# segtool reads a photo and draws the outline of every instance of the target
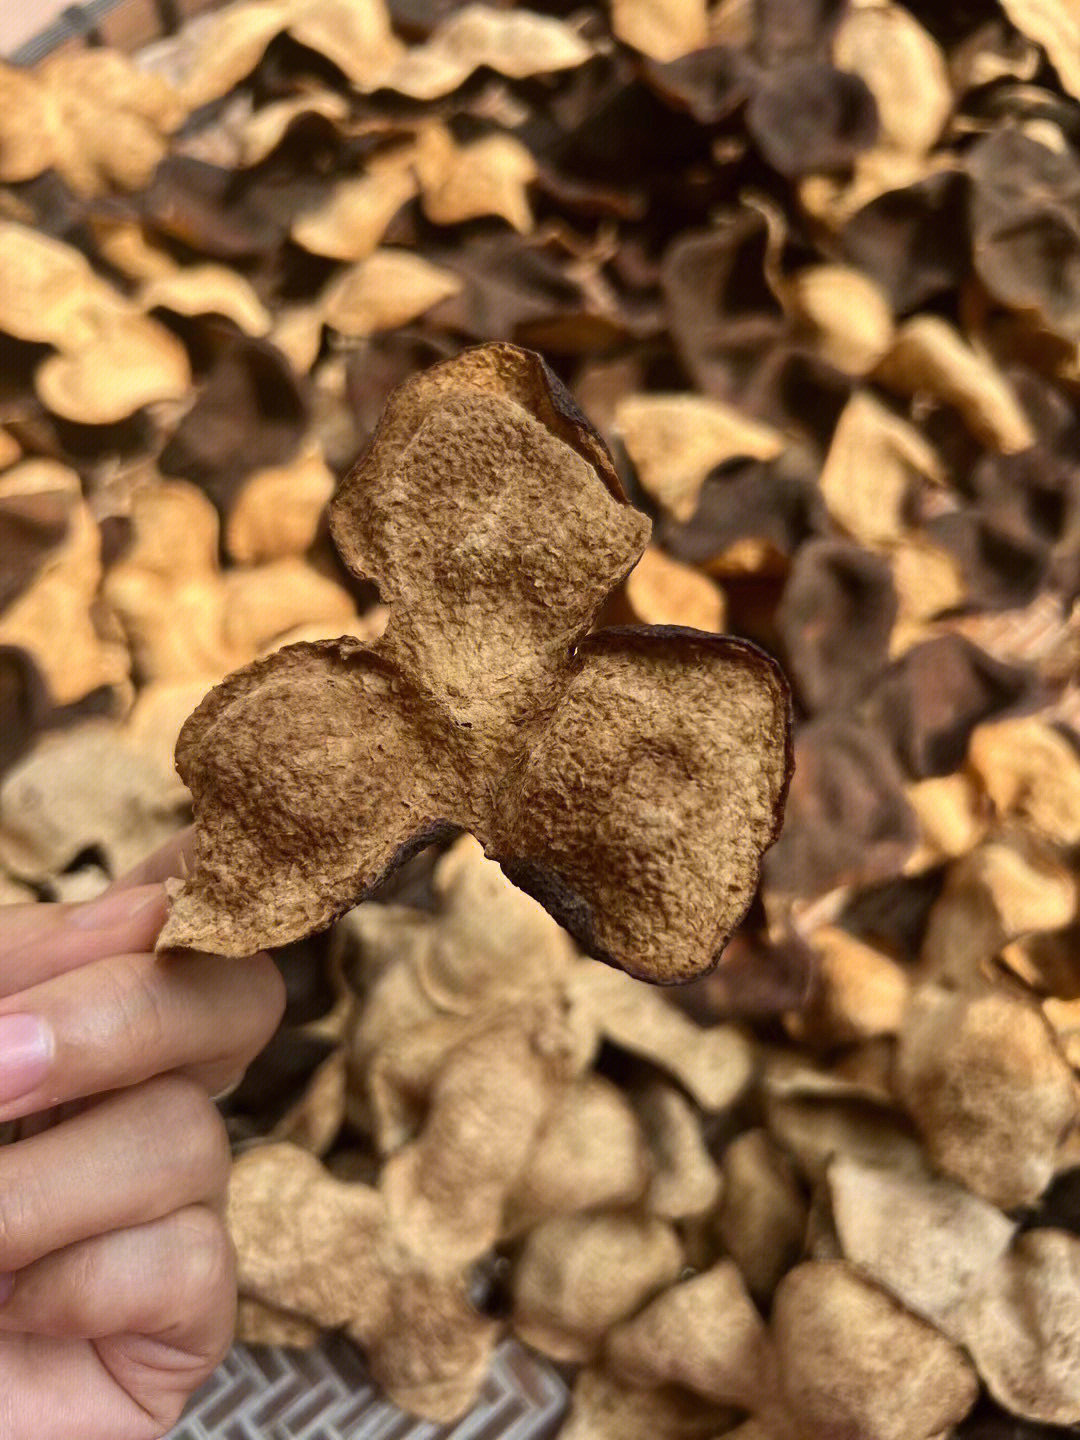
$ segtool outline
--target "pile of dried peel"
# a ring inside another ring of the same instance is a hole
[[[376,1378],[402,1407],[435,1420],[455,1417],[476,1395],[491,1349],[506,1328],[576,1375],[566,1436],[934,1436],[950,1432],[974,1407],[982,1384],[1005,1410],[1034,1419],[1075,1424],[1078,1385],[1070,1357],[1080,1332],[1080,1254],[1067,1172],[1077,1096],[1074,1076],[1046,1021],[1014,985],[962,990],[941,977],[914,980],[878,952],[829,925],[814,937],[822,963],[816,1006],[786,1023],[859,1029],[834,1062],[753,1026],[692,1020],[663,993],[578,955],[566,935],[465,836],[409,874],[411,903],[364,903],[340,923],[325,954],[337,1003],[303,1030],[317,1062],[303,1096],[276,1107],[271,1137],[242,1140],[231,1192],[231,1220],[240,1246],[244,1333],[253,1338],[305,1344],[321,1326],[342,1326],[366,1348]],[[255,1087],[246,1086],[247,1126],[266,1130]]]
[[[320,1325],[347,1326],[389,1392],[419,1413],[446,1416],[466,1406],[506,1325],[575,1375],[567,1437],[968,1437],[1031,1440],[1080,1421],[1080,1220],[1075,1067],[1080,1066],[1078,657],[1080,308],[1080,43],[1069,1],[733,0],[515,9],[415,0],[258,0],[228,8],[136,64],[109,51],[66,53],[32,73],[0,69],[0,896],[76,898],[93,893],[189,817],[171,759],[179,724],[224,674],[292,638],[379,634],[385,615],[329,547],[324,508],[402,378],[479,340],[508,339],[542,349],[612,447],[631,496],[654,517],[654,541],[603,617],[732,629],[780,658],[797,692],[796,772],[784,837],[770,854],[758,900],[716,974],[683,992],[654,992],[575,955],[568,941],[465,842],[417,860],[393,892],[282,956],[294,992],[287,1026],[228,1106],[239,1153],[232,1211],[243,1258],[244,1333],[305,1340]]]

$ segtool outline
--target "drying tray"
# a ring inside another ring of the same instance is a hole
[[[561,1380],[546,1364],[513,1341],[505,1341],[496,1352],[477,1405],[462,1419],[443,1426],[406,1416],[373,1388],[358,1350],[345,1340],[334,1336],[309,1352],[238,1345],[192,1399],[180,1423],[167,1440],[552,1440],[567,1407],[567,1391]]]

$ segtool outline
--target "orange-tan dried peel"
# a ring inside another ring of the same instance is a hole
[[[371,645],[349,639],[292,645],[235,673],[207,696],[180,731],[176,765],[194,795],[197,831],[193,872],[177,894],[158,945],[240,955],[307,936],[368,895],[392,869],[448,827],[469,829],[517,886],[536,897],[590,954],[651,982],[678,983],[710,968],[752,899],[762,853],[777,835],[790,768],[788,687],[775,663],[748,643],[688,629],[639,627],[588,632],[605,598],[633,567],[648,539],[649,521],[626,501],[603,443],[538,355],[498,342],[476,348],[411,378],[391,396],[369,451],[340,486],[330,511],[335,544],[353,572],[375,579],[391,612],[385,633]]]

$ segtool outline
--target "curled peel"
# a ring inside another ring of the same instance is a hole
[[[180,732],[176,764],[195,798],[197,837],[193,872],[176,899],[158,945],[239,955],[309,935],[367,896],[402,859],[450,827],[469,829],[518,886],[536,897],[589,953],[646,980],[671,984],[709,970],[754,895],[762,853],[777,836],[790,769],[788,688],[775,662],[743,641],[678,628],[638,627],[588,633],[600,607],[646,547],[650,522],[626,502],[605,446],[539,356],[508,344],[488,344],[411,378],[392,395],[369,452],[342,484],[331,508],[334,542],[353,572],[376,579],[391,614],[384,635],[369,646],[349,639],[293,645],[236,673],[208,695]]]

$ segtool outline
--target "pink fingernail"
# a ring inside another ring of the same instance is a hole
[[[0,1104],[16,1101],[34,1089],[48,1074],[53,1058],[53,1038],[51,1028],[42,1020],[35,1016],[23,1014],[0,1015]]]
[[[94,930],[108,929],[130,923],[139,915],[153,906],[162,906],[164,898],[164,890],[161,884],[107,892],[94,900],[76,907],[72,910],[69,923],[78,928]]]

